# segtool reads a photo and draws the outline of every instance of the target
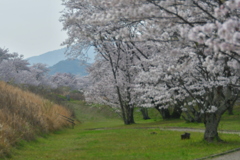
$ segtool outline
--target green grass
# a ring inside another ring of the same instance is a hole
[[[191,140],[181,140],[180,136],[183,132],[161,130],[158,128],[171,127],[205,128],[203,124],[198,124],[186,123],[182,120],[170,120],[166,121],[153,119],[147,120],[141,120],[140,112],[136,112],[136,124],[130,125],[124,125],[121,119],[114,115],[106,107],[95,105],[91,107],[82,102],[75,102],[71,104],[72,109],[76,110],[76,117],[83,123],[79,123],[74,129],[66,129],[44,137],[32,142],[26,142],[22,141],[13,151],[12,157],[7,159],[16,160],[74,160],[78,159],[91,160],[147,160],[145,159],[154,160],[190,160],[203,157],[214,154],[219,153],[232,149],[240,147],[240,135],[220,134],[220,137],[226,142],[218,143],[208,143],[202,140],[203,138],[203,133],[191,132]],[[239,117],[237,114],[233,116],[224,115],[222,124],[221,129],[239,130]],[[154,111],[150,111],[152,117],[155,113]],[[240,108],[236,108],[236,112],[238,112]],[[158,134],[151,134],[151,132],[155,132]]]
[[[23,145],[13,152],[16,154],[10,159],[25,160],[51,159],[56,160],[67,160],[84,159],[95,160],[108,160],[137,159],[141,160],[148,159],[156,159],[185,160],[198,158],[239,147],[240,143],[240,139],[238,135],[231,135],[221,134],[221,137],[228,142],[226,143],[207,143],[202,140],[202,133],[191,132],[191,140],[180,140],[180,136],[181,132],[169,131],[162,131],[158,129],[122,129],[100,130],[87,130],[88,126],[83,125],[79,125],[73,130],[71,129],[60,131],[45,138],[40,138],[36,141],[28,143],[24,142]],[[154,130],[157,134],[151,134]]]
[[[219,125],[219,129],[222,130],[229,130],[240,131],[240,124],[239,126],[240,122],[240,104],[234,108],[234,115],[228,115],[228,113],[225,113],[222,117],[221,121]]]

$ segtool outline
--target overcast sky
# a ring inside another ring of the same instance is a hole
[[[8,48],[10,52],[16,52],[23,55],[25,59],[26,58],[33,56],[42,54],[46,52],[62,48],[64,47],[59,45],[67,38],[66,33],[62,31],[62,25],[59,19],[61,15],[60,11],[62,11],[64,7],[61,5],[62,1],[60,0],[0,0],[0,48]]]

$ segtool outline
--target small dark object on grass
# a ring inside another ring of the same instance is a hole
[[[185,132],[187,133],[181,135],[181,139],[183,140],[184,139],[190,139],[190,133],[189,133]]]
[[[156,132],[152,132],[149,134],[158,134]]]

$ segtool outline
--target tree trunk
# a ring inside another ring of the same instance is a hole
[[[148,109],[146,108],[141,108],[140,110],[143,116],[143,118],[144,120],[151,119],[148,114]]]
[[[134,108],[129,106],[125,106],[125,111],[126,111],[125,115],[126,115],[124,119],[124,123],[125,125],[134,124],[135,123],[133,114],[134,112]]]
[[[134,107],[130,108],[131,111],[130,116],[130,124],[134,124],[135,123],[134,118]]]
[[[233,111],[233,107],[235,106],[232,106],[228,108],[228,114],[230,115],[234,115]]]
[[[161,109],[157,106],[158,107],[155,107],[161,115],[164,120],[168,119],[172,118],[171,117],[170,113],[168,109],[162,108]]]
[[[191,109],[188,110],[183,113],[185,113],[185,117],[183,114],[182,117],[186,122],[197,123],[202,123],[202,115],[200,111],[196,111],[195,109],[193,110],[189,110]]]
[[[237,99],[236,97],[234,100],[230,101],[231,100],[227,101],[228,111],[229,116],[230,115],[234,115],[233,111],[234,105]]]
[[[156,107],[155,105],[155,110],[156,108],[161,115],[164,120],[169,119],[179,119],[181,116],[182,111],[181,110],[179,107],[174,107],[174,109],[171,115],[170,112],[168,108],[167,109],[165,108],[159,108],[159,105],[157,105]]]
[[[173,111],[171,115],[171,118],[175,119],[179,119],[181,116],[182,111],[180,107],[175,106]]]
[[[221,116],[222,115],[218,115],[215,113],[205,113],[205,117],[204,121],[205,127],[204,140],[209,141],[207,142],[211,142],[215,140],[218,141],[222,141],[219,136],[218,133],[217,129],[218,127]]]

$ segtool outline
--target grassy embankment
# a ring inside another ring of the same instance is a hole
[[[52,132],[60,129],[64,127],[69,126],[69,123],[62,118],[59,114],[70,117],[71,113],[69,110],[61,106],[54,104],[49,101],[29,92],[22,91],[21,89],[14,87],[3,82],[0,82],[0,157],[9,156],[11,148],[18,145],[19,142],[23,140],[28,141],[34,140],[37,136]]]
[[[186,123],[182,120],[171,120],[167,121],[159,120],[158,115],[154,110],[150,110],[150,115],[153,119],[145,121],[141,120],[141,116],[139,112],[136,112],[136,124],[125,126],[121,120],[115,116],[103,106],[89,106],[82,102],[68,103],[75,111],[77,117],[83,122],[77,125],[74,129],[69,129],[56,132],[51,135],[29,143],[23,141],[21,146],[14,150],[14,156],[10,159],[25,160],[74,160],[78,159],[95,160],[123,160],[121,159],[144,160],[146,159],[155,160],[190,160],[203,157],[240,147],[240,135],[220,134],[221,138],[226,142],[218,143],[207,143],[203,141],[203,133],[191,132],[191,140],[180,140],[180,136],[183,132],[173,131],[165,131],[158,129],[164,127],[166,128],[170,126],[177,127],[204,128],[203,124],[198,124]],[[235,115],[232,116],[224,115],[221,123],[218,129],[225,130],[236,130],[240,131],[239,121],[240,107],[238,106],[235,110]],[[155,131],[158,134],[150,134]]]

